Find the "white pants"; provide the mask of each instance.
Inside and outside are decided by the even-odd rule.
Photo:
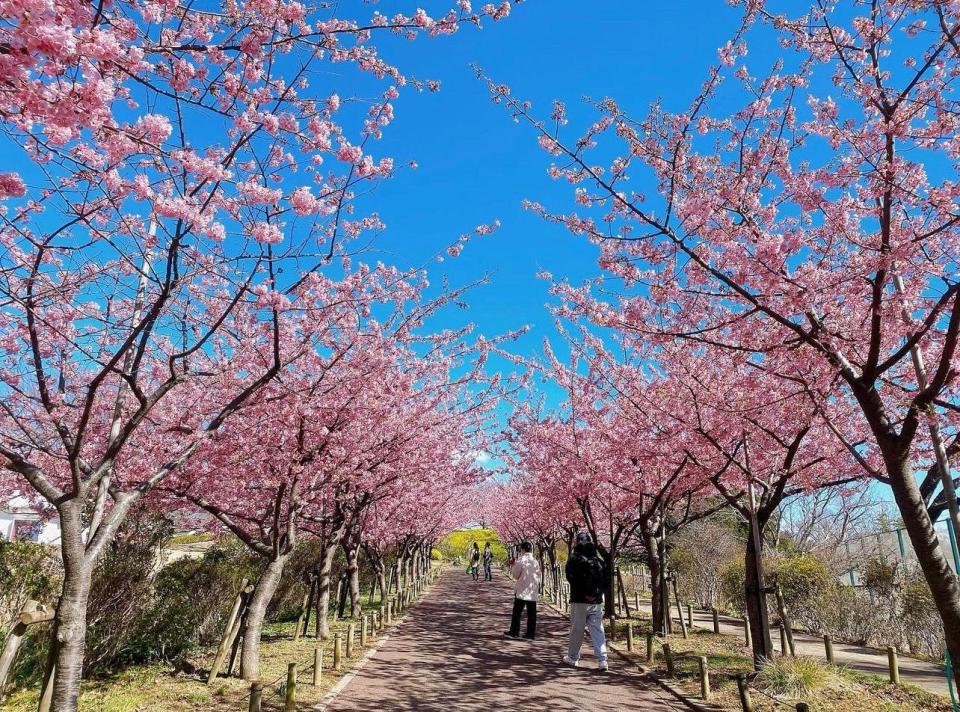
[[[607,651],[602,622],[603,611],[602,604],[570,603],[570,610],[571,629],[569,639],[568,657],[573,660],[579,660],[585,626],[588,629],[595,654],[599,663],[607,662]]]

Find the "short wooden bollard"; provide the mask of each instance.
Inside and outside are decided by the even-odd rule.
[[[736,676],[736,681],[740,700],[743,712],[754,712],[754,708],[751,697],[749,687],[746,681],[745,676],[741,674]]]
[[[674,678],[675,672],[674,659],[670,643],[663,643],[662,648],[666,666],[667,678]]]
[[[887,650],[889,670],[889,678],[891,683],[898,685],[900,684],[899,664],[898,660],[897,649],[892,646],[888,646]]]
[[[687,624],[692,630],[693,624],[693,609],[692,604],[687,604],[686,608],[687,612]]]
[[[746,616],[743,619],[745,634],[745,643],[748,648],[752,648],[752,638],[749,620]]]
[[[786,657],[789,653],[789,647],[787,641],[786,630],[784,625],[780,623],[779,628],[781,651],[781,656]]]
[[[832,639],[829,634],[825,634],[823,638],[825,650],[825,654],[827,662],[832,665],[835,664],[834,652],[833,650]]]
[[[263,685],[258,682],[252,682],[250,688],[249,703],[248,712],[261,712],[262,695]]]
[[[365,615],[361,617],[360,628],[360,646],[365,647],[367,643],[368,631],[368,617]]]
[[[639,611],[640,605],[640,596],[639,592],[635,592],[634,597],[635,609]]]
[[[346,640],[345,650],[345,654],[348,659],[353,657],[354,624],[350,623],[347,627]]]
[[[709,701],[711,697],[711,692],[709,676],[708,662],[707,658],[702,656],[697,658],[699,670],[701,691],[701,696],[704,701]]]
[[[713,606],[712,610],[713,628],[714,634],[719,634],[720,632],[719,620],[719,616],[717,608]]]
[[[288,663],[287,680],[285,695],[285,712],[296,712],[296,688],[297,678],[296,663]]]
[[[654,641],[655,637],[653,633],[651,632],[646,634],[646,661],[648,664],[653,662],[654,656]]]
[[[392,621],[391,611],[392,605],[392,601],[388,599],[385,605],[385,625],[391,625]]]
[[[322,676],[323,652],[321,647],[316,647],[314,651],[313,682],[313,686],[318,686],[321,684]]]
[[[336,633],[334,639],[333,666],[335,670],[340,670],[342,666],[342,641],[340,633]]]
[[[634,647],[633,627],[631,623],[627,623],[626,630],[627,628],[627,633],[626,644],[628,652],[632,652]]]

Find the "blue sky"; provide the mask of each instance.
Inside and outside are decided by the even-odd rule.
[[[623,107],[641,117],[650,103],[661,97],[668,107],[683,108],[694,95],[736,25],[740,12],[721,0],[687,0],[659,4],[613,0],[586,4],[569,0],[528,0],[501,23],[486,22],[482,32],[467,27],[454,36],[427,41],[379,40],[381,53],[410,75],[442,81],[438,94],[405,92],[396,103],[397,118],[373,153],[393,156],[399,166],[413,159],[420,165],[416,171],[404,170],[378,187],[364,206],[378,210],[389,229],[377,241],[375,255],[398,266],[418,265],[473,226],[499,219],[503,227],[494,235],[472,240],[459,258],[428,265],[434,285],[447,275],[453,284],[463,284],[489,273],[491,284],[470,293],[468,318],[484,333],[491,335],[529,325],[532,331],[514,346],[525,355],[539,351],[542,339],[555,333],[546,308],[548,284],[535,276],[541,269],[576,283],[597,274],[595,249],[585,240],[547,223],[520,207],[526,197],[565,212],[573,207],[570,186],[555,183],[545,174],[551,158],[539,148],[531,128],[513,122],[506,110],[493,104],[468,65],[474,61],[497,81],[509,84],[515,95],[533,101],[535,110],[548,117],[553,99],[566,101],[570,114],[569,136],[588,125],[596,116],[580,99],[614,96]],[[397,3],[380,4],[377,9],[389,15]],[[464,315],[448,315],[452,322],[465,319]],[[442,7],[427,5],[428,12]]]

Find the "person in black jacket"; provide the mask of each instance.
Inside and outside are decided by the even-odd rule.
[[[598,558],[596,548],[589,534],[581,531],[577,536],[574,550],[565,567],[566,578],[570,585],[570,612],[571,628],[569,638],[568,654],[563,657],[563,662],[574,667],[579,666],[584,629],[588,629],[598,663],[598,670],[605,673],[608,668],[606,643],[602,624],[603,610],[603,594],[609,588],[610,574],[602,560]]]

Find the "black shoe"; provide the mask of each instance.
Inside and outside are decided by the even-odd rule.
[[[503,636],[508,638],[515,639],[519,639],[519,635],[515,634],[510,631],[503,632]]]
[[[523,638],[527,640],[531,640],[531,641],[536,639],[535,636],[529,635],[524,635]]]

